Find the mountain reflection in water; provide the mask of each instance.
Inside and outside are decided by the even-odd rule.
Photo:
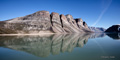
[[[120,40],[120,33],[108,33],[107,35],[111,38],[115,39],[116,40]]]
[[[90,39],[94,38],[98,37],[96,38],[101,37],[103,37],[107,34],[103,33],[95,33],[97,34],[93,33],[95,34],[56,34],[50,35],[40,36],[36,35],[26,36],[0,36],[0,46],[3,47],[4,47],[20,51],[23,51],[31,54],[37,56],[42,57],[46,57],[50,55],[50,54],[55,55],[57,55],[61,53],[62,52],[72,52],[75,47],[80,47],[80,48],[84,46],[84,44],[86,44],[89,38]]]
[[[42,57],[46,57],[49,56],[50,52],[51,53],[54,55],[59,54],[61,52],[72,52],[72,50],[76,47],[83,47],[84,45],[85,44],[86,44],[89,38],[95,38],[96,36],[99,37],[104,36],[100,34],[101,35],[89,34],[68,34],[64,35],[58,34],[53,34],[55,35],[40,36],[35,35],[37,36],[1,36],[0,39],[1,39],[0,42],[0,46],[2,46],[13,49],[26,52],[32,54],[36,56]]]

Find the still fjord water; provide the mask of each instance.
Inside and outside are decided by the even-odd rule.
[[[74,34],[60,35],[54,34],[56,35],[49,35],[41,36],[37,35],[21,36],[23,35],[17,36],[0,36],[0,60],[120,60],[120,42],[119,38],[120,38],[119,34],[107,34],[107,35],[104,33],[97,33],[95,34]]]

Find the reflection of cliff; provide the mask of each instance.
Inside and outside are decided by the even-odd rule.
[[[83,45],[87,42],[90,35],[82,34],[84,35],[76,35],[71,34],[67,35],[52,35],[44,37],[36,36],[18,36],[14,37],[16,36],[6,37],[0,37],[0,46],[2,46],[13,49],[22,51],[38,56],[42,57],[46,57],[49,56],[50,53],[54,55],[59,54],[61,52],[70,52],[76,47],[83,47]]]

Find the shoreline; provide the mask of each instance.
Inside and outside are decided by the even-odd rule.
[[[18,33],[20,34],[0,34],[0,36],[30,36],[34,35],[43,36],[52,35],[57,34],[55,35],[64,34],[62,35],[67,34],[82,34],[80,33],[35,33],[31,34],[33,33],[27,34],[22,34]],[[92,34],[90,33],[81,33],[84,34]]]
[[[48,35],[52,35],[56,33],[42,33],[40,34],[0,34],[0,36],[14,36],[25,35],[23,36],[30,35],[36,35],[41,36]]]

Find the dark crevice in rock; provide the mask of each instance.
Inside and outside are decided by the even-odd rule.
[[[78,23],[78,19],[75,19],[76,23]]]
[[[79,19],[75,19],[75,21],[77,25],[77,27],[79,27],[78,22]]]
[[[52,17],[52,15],[50,15],[50,21],[52,26],[53,26]]]
[[[60,20],[62,28],[63,28],[63,23],[61,17],[63,15],[60,15]]]
[[[54,33],[55,33],[52,28],[53,27],[50,27],[50,31]]]
[[[83,26],[85,26],[86,22],[85,24],[85,20],[83,23]]]

